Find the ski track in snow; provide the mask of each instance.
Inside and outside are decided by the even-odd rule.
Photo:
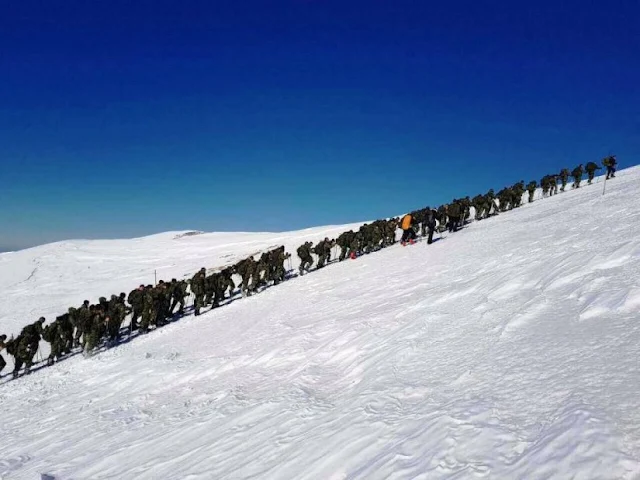
[[[508,479],[615,479],[640,478],[640,200],[639,167],[619,172],[603,198],[601,185],[585,186],[469,226],[430,246],[397,247],[334,265],[195,318],[191,316],[87,360],[77,356],[0,387],[0,478],[28,479],[45,472],[59,479],[405,479],[503,478]],[[153,268],[159,268],[159,278],[183,277],[203,266],[220,266],[271,245],[284,244],[291,253],[303,241],[335,236],[351,225],[280,234],[208,234],[176,238],[177,232],[132,240],[63,242],[0,256],[0,324],[10,334],[42,314],[51,319],[71,305],[153,281]]]

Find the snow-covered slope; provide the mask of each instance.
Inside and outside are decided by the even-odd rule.
[[[335,265],[198,317],[190,317],[88,360],[76,357],[0,387],[0,477],[28,479],[45,472],[61,479],[138,478],[399,479],[403,478],[608,479],[640,477],[640,167],[620,172],[602,197],[602,183],[568,192],[470,226],[430,246],[396,247]],[[67,242],[0,256],[0,324],[11,331],[49,311],[53,314],[84,299],[130,289],[140,282],[150,283],[155,267],[163,279],[190,273],[202,265],[213,266],[273,244],[294,245],[345,230],[344,226],[275,236],[264,234],[222,234],[175,238],[175,234],[112,242]]]

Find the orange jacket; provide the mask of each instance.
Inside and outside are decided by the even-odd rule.
[[[401,224],[401,228],[404,230],[411,228],[412,218],[413,217],[409,214],[406,214],[402,219]]]

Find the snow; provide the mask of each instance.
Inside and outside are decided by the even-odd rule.
[[[438,479],[442,478],[613,479],[640,478],[640,166],[619,172],[602,197],[602,181],[476,223],[429,246],[392,247],[374,254],[336,264],[197,317],[188,317],[87,360],[78,356],[0,386],[0,477],[23,479],[49,474],[57,479],[174,479]],[[218,267],[270,246],[284,244],[291,253],[301,242],[335,236],[352,225],[320,228],[282,234],[206,234],[183,236],[181,231],[132,240],[63,242],[0,256],[0,325],[9,334],[43,314],[49,318],[78,303],[152,282],[154,269],[164,280],[193,273],[201,266]]]

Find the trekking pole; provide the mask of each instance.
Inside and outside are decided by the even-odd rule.
[[[604,196],[605,195],[606,185],[606,180],[607,180],[605,176],[605,179],[603,183],[603,191],[602,195]]]

